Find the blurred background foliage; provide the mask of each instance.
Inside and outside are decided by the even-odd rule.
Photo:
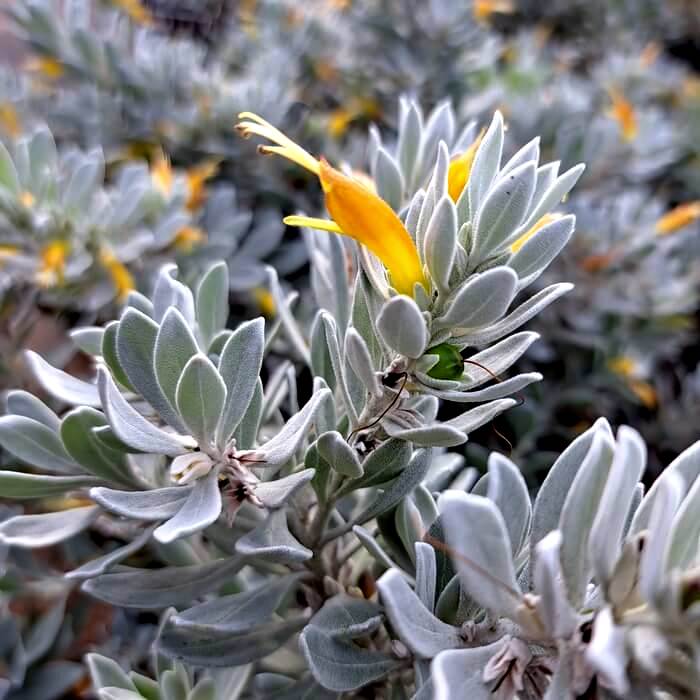
[[[263,265],[274,265],[287,292],[300,291],[294,313],[303,319],[312,316],[306,249],[298,233],[281,225],[282,215],[320,207],[318,187],[297,168],[255,156],[255,147],[232,130],[240,110],[256,111],[316,152],[365,172],[374,126],[396,133],[398,97],[408,95],[423,105],[427,119],[450,103],[457,130],[473,119],[483,124],[496,107],[504,113],[512,145],[540,135],[544,159],[562,160],[562,170],[584,160],[588,168],[566,206],[579,217],[575,238],[537,284],[566,280],[577,286],[532,325],[543,337],[520,362],[519,371],[541,370],[545,381],[526,390],[520,406],[473,434],[465,449],[470,463],[482,469],[491,448],[514,456],[534,489],[557,453],[599,415],[640,429],[650,448],[650,475],[700,436],[700,347],[698,340],[700,265],[700,5],[694,0],[464,0],[38,0],[8,0],[0,21],[0,300],[0,388],[27,387],[20,350],[30,347],[79,376],[93,369],[68,340],[67,331],[111,319],[132,289],[150,293],[154,270],[172,260],[193,280],[211,259],[226,258],[231,270],[233,320],[277,313]],[[95,647],[137,666],[149,645],[130,638],[133,622],[80,596],[71,606],[71,624],[56,625],[72,589],[51,576],[70,567],[61,557],[31,559],[0,551],[0,595],[1,623],[0,676],[38,664],[48,680],[35,695],[14,678],[7,682],[8,699],[61,697],[67,691],[54,678],[69,678],[76,694],[84,681],[80,667],[69,666]],[[18,638],[31,651],[21,663],[11,658]],[[17,573],[33,582],[30,589],[16,590]],[[98,547],[90,540],[74,546]]]

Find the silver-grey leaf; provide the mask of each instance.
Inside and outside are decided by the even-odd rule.
[[[195,447],[194,442],[190,439],[166,432],[144,418],[128,403],[116,387],[109,373],[101,367],[98,371],[98,382],[103,408],[112,428],[119,439],[128,444],[144,452],[177,456],[186,452],[188,446]]]
[[[226,343],[220,357],[218,370],[226,386],[227,391],[226,400],[216,432],[217,436],[216,440],[219,447],[223,448],[244,416],[256,390],[264,349],[264,319],[258,318],[240,325]]]
[[[442,622],[429,611],[410,587],[401,573],[395,569],[390,569],[378,580],[377,585],[393,628],[403,643],[415,654],[422,658],[431,659],[442,651],[459,647],[463,644],[458,628]]]
[[[425,322],[419,308],[414,300],[404,295],[399,295],[391,299],[384,304],[376,320],[376,327],[384,342],[395,351],[413,359],[420,357],[426,349],[429,338]]]
[[[60,511],[33,515],[25,515],[15,516],[0,522],[0,542],[13,546],[28,548],[36,548],[49,546],[67,539],[87,528],[96,518],[101,510],[96,506],[87,506]]]
[[[195,481],[193,486],[182,506],[174,516],[155,530],[154,536],[159,542],[168,543],[187,536],[204,529],[216,521],[221,512],[222,504],[221,494],[218,479],[218,470],[212,469],[209,474]]]
[[[502,516],[494,504],[484,497],[455,491],[447,491],[441,496],[439,504],[444,523],[444,531],[449,545],[453,553],[453,563],[459,574],[465,591],[477,602],[494,613],[515,619],[522,595],[516,579],[508,533]]]

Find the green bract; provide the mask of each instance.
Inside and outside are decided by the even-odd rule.
[[[464,367],[464,362],[459,350],[455,347],[447,343],[444,343],[427,349],[425,355],[434,355],[439,359],[427,374],[431,377],[437,379],[451,380],[458,379],[462,375]]]

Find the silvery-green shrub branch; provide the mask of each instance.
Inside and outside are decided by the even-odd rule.
[[[403,537],[402,557],[412,556],[412,567],[393,566],[378,580],[379,594],[394,634],[407,647],[419,672],[418,697],[445,699],[460,696],[475,698],[574,698],[594,692],[608,698],[696,697],[698,683],[697,624],[698,499],[700,480],[699,443],[686,450],[669,466],[645,496],[639,480],[645,469],[646,447],[637,432],[623,426],[614,437],[607,422],[601,419],[562,453],[542,485],[533,507],[521,474],[514,464],[500,454],[491,455],[488,472],[469,491],[449,489],[441,494],[427,521],[425,508],[395,522]],[[331,672],[327,682],[337,682]]]
[[[250,103],[283,117],[293,98],[288,86],[296,84],[301,40],[288,34],[284,43],[279,41],[282,19],[272,16],[269,23],[261,22],[255,37],[243,30],[241,21],[228,22],[222,47],[208,47],[184,36],[169,36],[151,18],[145,3],[133,0],[130,6],[143,8],[144,17],[122,11],[128,6],[115,3],[116,8],[89,0],[72,0],[58,5],[50,0],[13,1],[7,11],[17,32],[40,58],[32,66],[44,84],[27,97],[37,112],[45,115],[51,124],[79,143],[91,144],[96,140],[106,147],[117,147],[136,142],[157,142],[182,158],[191,158],[193,153],[233,156],[236,142],[228,137],[237,110]],[[279,47],[263,53],[255,49],[270,33],[275,38],[267,43]],[[280,80],[264,80],[273,69]]]
[[[111,302],[122,302],[141,279],[147,282],[163,261],[176,258],[185,266],[196,271],[215,255],[231,258],[235,274],[232,287],[242,290],[265,281],[265,272],[259,262],[279,241],[283,228],[265,223],[266,234],[251,241],[244,240],[251,226],[252,213],[237,208],[235,192],[230,186],[216,185],[209,190],[207,180],[215,173],[215,165],[207,163],[185,171],[172,169],[162,156],[156,157],[150,169],[146,162],[128,161],[121,166],[109,184],[105,183],[105,162],[102,150],[57,149],[52,133],[42,126],[6,147],[0,143],[0,215],[3,225],[0,235],[0,258],[3,268],[0,296],[15,287],[32,283],[41,292],[43,304],[95,313]]]
[[[315,289],[322,307],[310,332],[310,347],[271,268],[267,273],[280,320],[266,331],[261,318],[227,330],[229,275],[225,263],[212,264],[193,290],[178,280],[175,265],[160,269],[151,300],[133,291],[118,321],[74,331],[74,341],[96,361],[97,383],[76,379],[29,351],[26,358],[42,389],[73,408],[60,417],[29,392],[10,392],[7,415],[0,419],[0,445],[27,467],[0,473],[4,496],[23,500],[74,492],[78,507],[11,517],[0,523],[0,539],[7,544],[31,549],[56,544],[87,530],[132,521],[137,534],[119,547],[67,573],[89,593],[116,606],[162,610],[168,607],[157,644],[162,653],[193,666],[233,667],[256,662],[258,669],[284,676],[288,668],[276,660],[281,647],[310,672],[278,681],[291,693],[349,690],[406,676],[407,688],[413,684],[411,655],[391,644],[379,605],[361,579],[373,557],[382,567],[412,566],[413,554],[397,554],[396,563],[370,533],[375,528],[409,548],[419,523],[433,522],[437,512],[432,492],[471,480],[459,457],[440,450],[466,441],[467,434],[516,402],[506,396],[540,377],[524,374],[475,390],[504,372],[536,338],[532,333],[511,333],[569,287],[561,284],[507,312],[516,292],[535,278],[572,235],[573,219],[565,216],[536,227],[572,186],[581,169],[557,178],[555,169],[537,165],[536,142],[501,167],[503,124],[498,114],[481,140],[453,153],[437,138],[435,162],[402,212],[396,212],[371,189],[310,155],[253,114],[239,128],[283,142],[279,150],[318,171],[334,221],[319,224],[352,235],[361,246],[352,250],[337,236],[314,239],[310,233]],[[265,353],[281,330],[315,372],[312,397],[301,407],[293,364],[269,359],[261,382]],[[123,564],[145,546],[180,564],[149,570]],[[449,422],[436,421],[440,399],[481,404]],[[420,128],[403,139],[404,167],[410,170],[423,143]],[[372,641],[359,647],[350,640],[369,635]],[[464,361],[461,350],[480,350]],[[226,583],[230,592],[212,597]]]
[[[311,330],[310,361],[315,374],[338,390],[357,438],[386,434],[411,440],[417,444],[450,446],[465,441],[467,433],[516,403],[507,397],[542,377],[536,372],[501,378],[537,338],[532,332],[513,332],[572,287],[565,283],[550,285],[511,309],[516,296],[534,282],[568,241],[574,229],[574,217],[551,214],[584,169],[580,165],[558,176],[558,164],[539,165],[538,141],[529,143],[502,165],[503,121],[498,113],[482,137],[476,137],[473,124],[459,139],[454,137],[454,120],[449,105],[440,105],[425,123],[417,105],[405,101],[395,156],[377,142],[372,160],[373,191],[322,162],[319,174],[332,220],[289,216],[288,223],[345,233],[361,246],[344,245],[341,239],[307,231],[306,237],[312,261],[312,285],[321,308]],[[304,160],[271,125],[255,115],[243,115],[242,133],[258,134],[283,145],[270,150],[293,160]],[[436,424],[437,398],[466,404],[488,402],[443,424]],[[354,280],[347,273],[345,259],[356,250]],[[314,170],[314,159],[304,164]]]

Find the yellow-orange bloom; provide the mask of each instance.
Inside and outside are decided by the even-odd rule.
[[[112,4],[119,8],[133,20],[136,23],[147,26],[152,24],[153,19],[149,10],[138,0],[112,0]]]
[[[653,386],[647,381],[634,379],[630,379],[627,383],[630,390],[633,392],[646,408],[651,409],[657,408],[658,400],[657,393]]]
[[[620,128],[623,139],[628,142],[634,140],[638,134],[638,120],[633,106],[624,96],[619,90],[611,89],[609,93],[612,103],[612,105],[608,113],[612,118],[616,120]]]
[[[19,116],[13,104],[6,102],[0,104],[0,126],[13,138],[17,138],[21,133],[21,125]]]
[[[252,295],[254,300],[264,315],[269,318],[274,316],[276,313],[276,307],[273,296],[270,291],[262,287],[257,287],[252,290]]]
[[[35,197],[31,192],[27,191],[23,191],[19,196],[19,201],[24,207],[28,209],[32,208],[35,203]]]
[[[100,262],[104,268],[108,271],[117,293],[117,299],[121,302],[125,301],[128,295],[135,287],[134,278],[124,264],[118,260],[114,254],[109,250],[103,249],[100,254]]]
[[[541,229],[545,226],[561,217],[560,215],[553,213],[549,213],[544,215],[526,232],[515,241],[511,246],[511,253],[517,253],[525,243]]]
[[[488,21],[493,14],[500,13],[510,13],[514,11],[515,7],[512,0],[474,0],[473,5],[473,15],[476,20],[481,22]]]
[[[350,124],[356,118],[356,113],[344,107],[339,107],[330,113],[328,124],[328,130],[331,136],[335,138],[340,138],[347,130]]]
[[[486,130],[482,130],[471,145],[461,154],[452,159],[449,165],[447,178],[448,180],[448,193],[452,200],[456,202],[467,184],[470,176],[474,158]]]
[[[154,161],[151,166],[151,177],[154,187],[165,197],[169,197],[172,190],[173,182],[173,173],[170,161],[166,155],[160,150],[155,157]]]
[[[658,235],[663,236],[674,232],[696,221],[700,218],[700,200],[679,205],[668,212],[659,219],[655,225],[655,230]]]
[[[605,253],[595,254],[589,255],[583,258],[580,263],[582,269],[590,273],[598,273],[608,268],[618,260],[620,253],[617,249],[613,249]]]
[[[9,245],[0,245],[0,266],[2,266],[3,261],[19,254],[20,250],[17,246]]]
[[[608,362],[608,368],[613,372],[625,378],[629,378],[635,375],[637,368],[637,362],[632,358],[626,355],[622,355],[610,359]]]
[[[215,160],[209,160],[190,169],[186,172],[187,192],[186,208],[191,211],[199,209],[206,200],[206,192],[205,183],[211,178],[215,176],[218,171],[219,161]]]
[[[199,228],[191,226],[184,226],[177,232],[173,240],[173,246],[177,251],[188,253],[192,251],[195,246],[206,240],[206,234]]]
[[[288,217],[285,222],[292,224],[306,225],[347,235],[362,244],[379,258],[388,272],[393,286],[402,294],[413,295],[415,284],[427,285],[417,249],[410,235],[397,215],[386,202],[357,180],[336,170],[323,159],[319,161],[259,116],[247,112],[238,115],[243,121],[236,126],[244,136],[259,135],[272,141],[276,146],[262,146],[258,149],[263,153],[274,153],[299,164],[319,177],[325,196],[326,206],[332,218],[332,222],[302,217]]]
[[[658,398],[655,388],[648,382],[638,377],[639,367],[636,361],[630,356],[622,355],[610,359],[608,362],[608,368],[614,373],[618,375],[624,380],[626,385],[630,389],[646,408],[652,409],[656,407],[658,402]]]
[[[50,57],[34,57],[25,62],[25,69],[30,72],[36,72],[51,80],[55,80],[63,76],[65,72],[65,67],[58,59]]]
[[[69,251],[69,244],[65,241],[56,240],[49,243],[40,251],[40,265],[36,275],[36,281],[40,286],[47,287],[62,283],[64,279],[65,269],[65,264]]]
[[[321,162],[320,179],[325,195],[326,206],[331,216],[345,234],[363,244],[382,261],[389,272],[392,284],[400,293],[412,295],[416,283],[427,286],[416,247],[410,235],[397,215],[386,202],[357,181],[335,169],[322,158]]]
[[[658,42],[650,41],[645,46],[640,55],[640,64],[643,68],[647,68],[655,63],[661,52],[661,47]]]

